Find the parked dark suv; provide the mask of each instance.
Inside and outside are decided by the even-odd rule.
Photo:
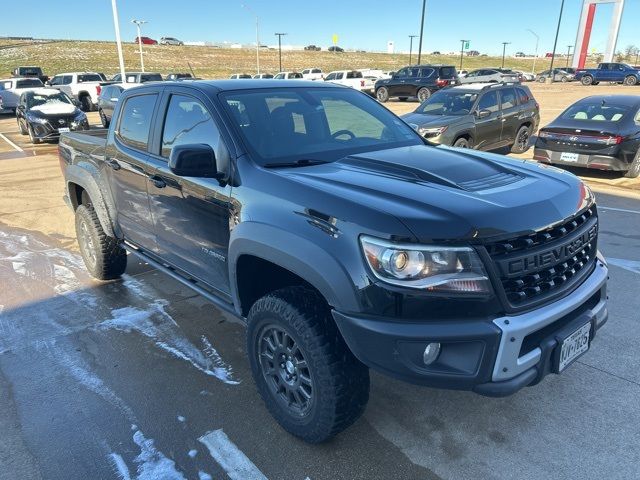
[[[519,84],[508,83],[484,85],[478,84],[458,86],[437,92],[412,112],[401,117],[432,143],[465,148],[488,150],[509,146],[513,153],[523,153],[528,149],[530,136],[537,128],[540,120],[538,104],[527,87]]]
[[[454,66],[432,65],[415,65],[403,68],[398,71],[388,79],[381,79],[376,82],[375,87],[376,98],[381,102],[386,102],[389,98],[396,97],[401,100],[405,100],[410,97],[417,97],[420,102],[423,102],[429,98],[431,94],[445,87],[452,85],[456,85],[460,83],[458,77],[456,68]]]

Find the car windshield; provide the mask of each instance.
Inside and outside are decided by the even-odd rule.
[[[570,107],[562,114],[560,118],[565,119],[599,122],[605,121],[618,122],[630,111],[631,107],[624,105],[608,105],[601,102],[581,102]]]
[[[61,92],[53,94],[41,94],[34,92],[30,97],[27,102],[27,106],[29,109],[47,104],[47,105],[60,103],[65,104],[72,104],[72,103],[68,96]]]
[[[412,145],[424,145],[421,137],[399,118],[373,100],[351,89],[331,88],[262,89],[226,92],[220,95],[248,149],[259,163],[265,166],[295,161],[334,161],[349,155],[370,151]]]
[[[470,113],[479,94],[471,92],[458,92],[454,90],[441,90],[433,95],[416,109],[416,113],[435,115],[466,115]]]

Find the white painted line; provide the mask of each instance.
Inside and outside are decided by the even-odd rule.
[[[17,145],[5,136],[4,134],[0,133],[0,138],[4,139],[11,147],[20,152],[23,152],[23,149]]]
[[[199,441],[205,445],[214,459],[225,471],[231,480],[267,480],[267,478],[226,435],[222,429],[218,429],[199,438]]]
[[[598,210],[603,210],[607,211],[608,210],[622,212],[629,213],[640,214],[640,211],[636,210],[625,209],[610,207],[605,207],[598,205]]]
[[[606,257],[607,263],[627,270],[640,275],[640,261],[622,259]]]

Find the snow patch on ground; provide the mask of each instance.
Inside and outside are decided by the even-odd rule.
[[[205,472],[201,471],[199,471],[198,474],[198,479],[201,480],[213,480],[213,477],[209,474]]]
[[[133,460],[137,465],[137,480],[186,480],[186,477],[176,469],[175,462],[166,457],[163,453],[156,449],[153,439],[147,439],[139,429],[133,434],[133,441],[140,447],[141,453]]]
[[[178,417],[177,415],[177,420],[180,422],[185,422],[186,420],[187,419],[183,416],[179,415]]]
[[[198,452],[197,450],[193,449],[188,452],[188,456],[191,458],[195,458]]]
[[[113,463],[116,470],[116,472],[121,480],[131,480],[131,478],[129,470],[121,455],[114,453],[110,453],[109,457]]]

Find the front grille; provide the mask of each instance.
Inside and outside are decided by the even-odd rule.
[[[594,206],[561,224],[534,233],[503,241],[494,242],[485,246],[494,263],[507,302],[514,308],[522,308],[534,302],[544,299],[580,283],[589,272],[596,259],[598,221],[596,208]]]

